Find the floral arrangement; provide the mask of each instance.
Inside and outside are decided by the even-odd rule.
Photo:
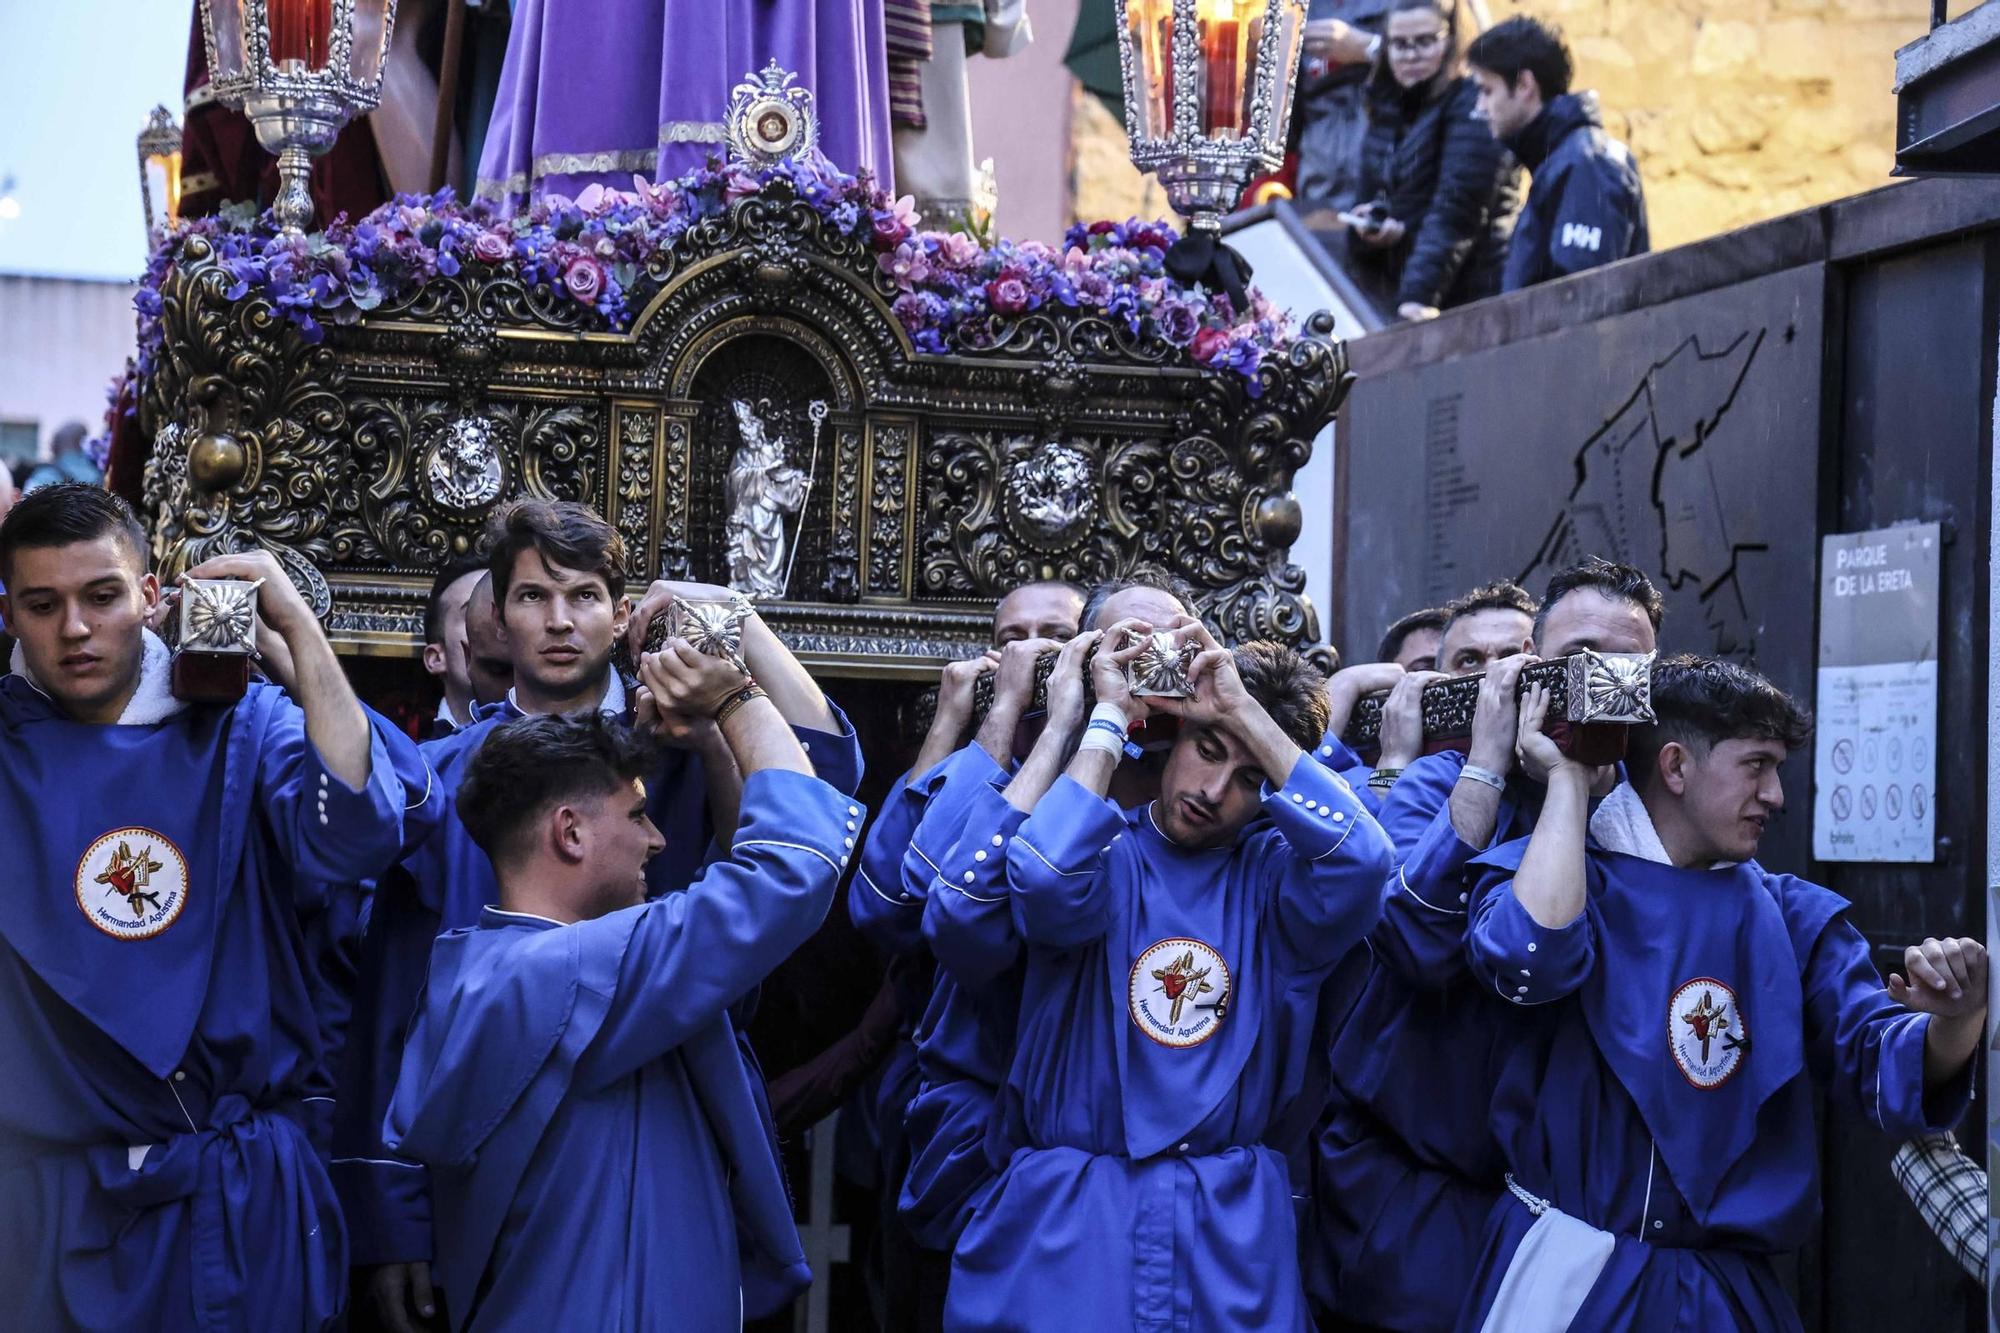
[[[842,174],[822,161],[753,169],[712,160],[707,167],[658,186],[636,177],[632,193],[590,186],[574,200],[550,195],[515,217],[503,217],[484,202],[461,203],[448,190],[432,196],[399,196],[355,223],[339,217],[321,233],[286,238],[244,204],[158,234],[135,304],[139,315],[138,351],[132,375],[149,378],[162,344],[160,288],[190,237],[203,237],[234,281],[228,297],[264,296],[311,341],[321,339],[325,322],[346,323],[433,280],[484,265],[588,308],[611,330],[623,330],[656,283],[654,260],[672,251],[691,228],[782,180],[832,231],[869,246],[894,292],[892,308],[920,351],[976,351],[1003,342],[1011,322],[1031,312],[1064,308],[1114,321],[1135,337],[1157,336],[1205,367],[1236,371],[1256,397],[1259,365],[1293,335],[1286,317],[1253,292],[1250,311],[1237,312],[1226,295],[1183,286],[1165,273],[1164,257],[1178,233],[1162,222],[1100,222],[1071,228],[1060,249],[1034,241],[982,244],[965,234],[921,230],[910,199],[892,200],[867,179]]]

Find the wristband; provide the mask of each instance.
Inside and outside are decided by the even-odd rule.
[[[1117,704],[1101,702],[1094,706],[1088,720],[1090,724],[1104,722],[1117,730],[1121,739],[1129,733],[1131,724],[1124,709]]]
[[[718,726],[722,725],[739,709],[754,699],[767,697],[766,692],[756,682],[751,682],[727,698],[717,709],[713,715],[713,719]]]
[[[1504,775],[1485,768],[1467,763],[1463,768],[1460,775],[1464,779],[1468,779],[1490,787],[1497,792],[1504,792],[1506,780]]]
[[[1371,788],[1379,790],[1386,790],[1393,786],[1404,770],[1400,768],[1378,768],[1371,772],[1367,785]]]
[[[1119,757],[1123,756],[1126,745],[1123,730],[1114,730],[1112,726],[1094,721],[1085,729],[1078,744],[1078,753],[1096,751]]]

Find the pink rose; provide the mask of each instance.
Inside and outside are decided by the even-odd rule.
[[[573,259],[564,271],[563,280],[565,289],[571,297],[579,303],[588,306],[594,306],[602,292],[605,281],[604,271],[595,259],[585,255]]]
[[[1191,355],[1195,361],[1205,364],[1226,348],[1230,340],[1228,333],[1220,329],[1211,327],[1202,329],[1194,335],[1190,348]]]
[[[489,264],[498,264],[508,259],[511,254],[511,244],[504,234],[496,230],[488,230],[480,233],[473,242],[472,251],[474,258]]]

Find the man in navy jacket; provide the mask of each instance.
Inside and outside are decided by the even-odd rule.
[[[1480,90],[1476,112],[1532,175],[1531,189],[1512,236],[1502,279],[1502,291],[1511,291],[1649,251],[1645,202],[1637,165],[1628,147],[1606,134],[1593,92],[1570,92],[1573,64],[1560,32],[1529,17],[1514,17],[1494,26],[1471,43],[1466,58]]]

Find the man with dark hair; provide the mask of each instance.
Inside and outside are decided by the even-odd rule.
[[[1487,665],[1466,750],[1427,755],[1409,764],[1381,804],[1379,817],[1400,862],[1385,888],[1382,922],[1370,936],[1371,956],[1341,970],[1330,1009],[1334,1092],[1316,1142],[1315,1225],[1308,1262],[1316,1301],[1348,1318],[1418,1330],[1452,1329],[1466,1293],[1498,1177],[1499,1157],[1484,1112],[1493,1088],[1487,1066],[1497,1022],[1464,964],[1468,863],[1480,852],[1528,834],[1544,797],[1540,784],[1515,772],[1519,672],[1534,658],[1525,651]],[[1542,604],[1533,651],[1555,658],[1583,649],[1641,654],[1655,650],[1660,595],[1639,570],[1594,558],[1555,574]],[[1616,782],[1616,768],[1597,774],[1600,796]]]
[[[514,672],[510,647],[493,598],[491,575],[482,571],[472,586],[463,614],[461,655],[465,663],[470,694],[474,705],[481,707],[503,701],[513,688]]]
[[[1467,62],[1480,91],[1475,112],[1532,175],[1531,189],[1514,228],[1502,281],[1502,290],[1511,291],[1649,251],[1646,209],[1638,167],[1628,147],[1606,134],[1594,92],[1571,92],[1572,60],[1559,29],[1519,14],[1483,32],[1467,49]]]
[[[644,715],[612,665],[617,637],[636,628],[634,650],[643,646],[644,620],[676,596],[673,585],[655,584],[637,618],[625,597],[626,550],[617,531],[584,504],[539,500],[517,501],[493,516],[485,540],[490,596],[509,648],[516,682],[506,698],[467,727],[425,747],[444,793],[455,793],[466,764],[492,729],[521,717],[595,711],[653,726],[664,714],[671,739],[647,785],[651,818],[666,834],[668,847],[645,866],[656,894],[686,886],[706,859],[712,833],[722,850],[735,827],[740,780],[720,729],[710,717],[674,708],[670,700]],[[406,857],[396,876],[379,890],[362,948],[356,1005],[336,1115],[333,1172],[352,1226],[356,1266],[367,1268],[368,1304],[392,1328],[434,1308],[427,1267],[433,1244],[425,1173],[382,1147],[381,1128],[404,1029],[439,932],[473,926],[499,889],[490,859],[451,813],[434,834]],[[752,676],[794,725],[829,783],[850,791],[860,780],[860,756],[852,729],[760,618],[752,616],[741,643]],[[642,697],[668,687],[656,654],[638,653]],[[686,591],[684,595],[728,595],[722,588]]]
[[[448,563],[435,577],[425,608],[422,660],[425,671],[439,682],[443,695],[432,729],[431,739],[441,738],[472,721],[474,704],[466,654],[466,614],[471,594],[486,570],[485,562],[471,556]]]
[[[1493,663],[1528,651],[1539,606],[1527,591],[1511,581],[1502,580],[1477,587],[1449,605],[1437,655],[1438,670],[1453,676],[1482,673]]]
[[[1006,898],[1026,949],[1017,1037],[994,1129],[1001,1175],[959,1236],[947,1300],[951,1328],[1114,1328],[1152,1320],[1198,1328],[1304,1328],[1307,1319],[1294,1260],[1294,1216],[1280,1123],[1307,1085],[1320,978],[1374,921],[1391,848],[1350,787],[1306,753],[1323,735],[1328,715],[1320,673],[1292,650],[1268,643],[1223,650],[1204,627],[1182,616],[1165,628],[1196,646],[1189,699],[1132,696],[1125,672],[1150,642],[1151,625],[1126,620],[1108,629],[1089,667],[1098,705],[1076,738],[1086,641],[1073,641],[1057,671],[1073,678],[1060,732],[1051,724],[1003,796],[1012,814],[995,819],[989,802],[968,822],[940,877],[980,896]],[[1127,811],[1106,798],[1132,722],[1157,712],[1181,722],[1154,803]],[[1065,776],[1055,771],[1074,742]]]
[[[1439,641],[1448,615],[1444,608],[1426,608],[1405,615],[1392,624],[1385,633],[1376,656],[1376,661],[1396,663],[1409,673],[1436,670]]]
[[[24,497],[0,525],[0,606],[16,639],[13,675],[0,681],[0,834],[19,901],[0,921],[0,1062],[11,1082],[0,1120],[0,1327],[319,1329],[344,1305],[346,1254],[340,1206],[307,1132],[306,1098],[322,1061],[310,958],[300,920],[321,907],[326,885],[372,878],[428,825],[428,772],[408,739],[357,701],[316,618],[270,553],[220,555],[189,570],[187,578],[261,580],[256,640],[284,687],[255,681],[235,705],[184,704],[171,695],[169,650],[145,625],[161,601],[143,530],[125,501],[95,485],[57,482]]]
[[[457,800],[462,828],[488,854],[498,879],[497,902],[438,941],[388,1117],[388,1145],[429,1167],[437,1219],[437,1274],[457,1328],[731,1328],[782,1306],[810,1281],[772,1138],[761,1114],[762,1088],[741,1056],[730,1008],[819,927],[850,854],[857,807],[818,778],[782,713],[731,664],[672,638],[646,672],[686,717],[715,717],[744,786],[727,858],[708,864],[685,889],[649,901],[645,864],[665,843],[649,816],[644,777],[657,766],[641,738],[599,713],[523,717],[492,730],[466,765]]]
[[[1798,1326],[1768,1255],[1803,1245],[1819,1208],[1815,1082],[1894,1137],[1947,1129],[1965,1112],[1986,1008],[1986,951],[1975,939],[1929,939],[1909,949],[1886,991],[1842,899],[1818,885],[1765,871],[1753,858],[1769,820],[1785,806],[1778,766],[1810,733],[1805,710],[1760,675],[1730,664],[1683,656],[1657,664],[1652,687],[1657,724],[1635,730],[1625,781],[1591,809],[1592,773],[1565,756],[1542,731],[1549,695],[1537,686],[1523,704],[1518,740],[1523,763],[1548,792],[1532,835],[1479,857],[1467,946],[1472,971],[1495,1005],[1539,1012],[1507,1016],[1491,1120],[1509,1176],[1487,1230],[1470,1309],[1490,1327],[1511,1327],[1532,1308],[1534,1326],[1607,1330]]]
[[[1178,606],[1183,613],[1191,613],[1195,598],[1192,587],[1182,578],[1159,565],[1142,562],[1094,586],[1086,599],[1079,622],[1086,626],[1112,623],[1135,615],[1156,617],[1158,623],[1165,624],[1168,617],[1160,613],[1168,606]],[[1119,599],[1116,616],[1105,616],[1106,606],[1115,598]]]

